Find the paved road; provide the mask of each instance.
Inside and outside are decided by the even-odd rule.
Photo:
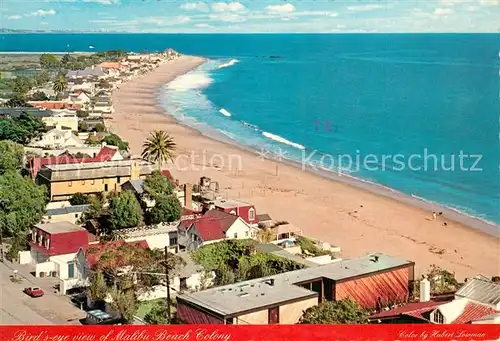
[[[10,280],[10,277],[13,273],[11,267],[18,267],[18,265],[0,263],[0,325],[10,324],[35,325],[62,324],[79,324],[78,319],[84,317],[85,313],[71,304],[68,298],[63,296],[58,296],[48,290],[45,290],[45,296],[38,298],[31,298],[23,293],[24,287],[34,286],[43,287],[37,278],[22,272],[19,273],[19,277],[25,276],[21,283],[15,283]]]

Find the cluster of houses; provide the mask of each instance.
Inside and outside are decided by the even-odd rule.
[[[415,263],[378,253],[351,259],[342,259],[333,255],[341,249],[326,243],[316,242],[317,247],[326,253],[319,256],[304,253],[297,241],[303,234],[301,229],[289,223],[275,221],[267,214],[258,213],[254,204],[220,196],[217,183],[206,177],[201,178],[199,184],[180,184],[167,169],[160,172],[174,184],[174,191],[183,208],[180,221],[120,230],[123,240],[103,242],[98,222],[90,220],[83,224],[81,218],[90,205],[71,205],[69,201],[75,194],[93,195],[124,191],[132,191],[146,208],[155,205],[144,193],[144,180],[156,169],[155,165],[145,160],[131,157],[125,152],[101,142],[106,133],[76,133],[81,120],[102,120],[113,112],[109,93],[123,81],[134,77],[178,56],[174,50],[167,50],[163,54],[131,55],[121,62],[106,62],[90,68],[68,72],[68,93],[63,101],[31,102],[32,108],[9,110],[9,115],[17,115],[26,109],[53,128],[25,148],[32,154],[26,167],[35,182],[47,188],[50,200],[42,221],[31,228],[31,250],[19,252],[19,262],[34,268],[35,276],[57,282],[58,291],[63,295],[75,289],[88,286],[92,269],[107,250],[129,244],[144,248],[167,250],[184,259],[185,266],[171,274],[170,285],[176,293],[178,320],[191,324],[296,324],[305,310],[322,302],[350,298],[374,313],[369,319],[374,323],[500,323],[500,284],[481,276],[469,280],[456,293],[432,298],[428,279],[420,280],[420,300],[391,309],[381,309],[396,303],[407,302],[412,293]],[[190,252],[201,247],[231,239],[254,239],[257,243],[255,249],[303,264],[303,269],[204,290],[201,282],[206,272],[190,258]],[[165,285],[157,285],[152,292],[138,293],[140,301],[166,296]],[[273,234],[263,242],[261,231],[270,228]],[[88,118],[77,117],[77,110],[88,111]]]
[[[36,277],[49,277],[58,281],[60,293],[64,294],[74,288],[88,286],[92,269],[106,249],[129,243],[152,249],[167,249],[186,260],[186,266],[171,275],[170,284],[176,294],[178,319],[189,324],[287,324],[298,322],[304,310],[321,302],[351,298],[367,309],[375,311],[370,320],[375,323],[498,323],[500,318],[500,284],[480,276],[469,280],[458,292],[431,298],[429,280],[423,279],[420,283],[420,300],[391,309],[380,309],[395,303],[408,302],[415,279],[413,262],[378,253],[351,259],[334,258],[330,256],[302,257],[293,251],[296,238],[302,235],[302,231],[287,223],[276,224],[267,214],[258,214],[255,205],[238,200],[221,198],[211,184],[211,179],[203,177],[198,185],[180,184],[167,169],[161,172],[175,185],[175,192],[184,209],[178,222],[122,230],[123,240],[112,242],[99,242],[99,230],[79,224],[81,215],[88,209],[88,205],[71,206],[67,200],[75,193],[91,194],[125,190],[134,192],[148,206],[143,187],[144,179],[155,169],[153,164],[143,160],[123,157],[114,147],[104,146],[95,156],[79,159],[67,154],[56,157],[39,157],[31,162],[29,169],[36,182],[47,186],[51,199],[42,222],[32,228],[31,250],[20,253],[19,262],[34,265]],[[301,269],[271,276],[203,290],[201,281],[205,271],[191,260],[189,252],[204,246],[229,239],[254,239],[260,242],[255,249],[299,262],[305,266]],[[158,285],[151,291],[138,295],[142,301],[166,296],[165,285]],[[259,230],[274,225],[274,237],[268,242],[259,241]],[[336,248],[329,246],[330,251],[340,251]]]
[[[161,53],[153,54],[132,54],[125,57],[121,62],[105,62],[80,70],[71,70],[66,73],[66,90],[56,95],[51,88],[46,89],[42,86],[31,89],[30,93],[41,91],[58,98],[58,100],[44,101],[28,101],[31,107],[21,108],[0,108],[0,116],[18,116],[24,112],[40,118],[48,126],[48,131],[38,138],[29,143],[30,151],[40,154],[58,155],[68,148],[83,148],[90,142],[95,142],[95,137],[86,131],[96,130],[98,126],[105,127],[106,120],[111,120],[114,112],[111,95],[112,91],[122,84],[152,70],[162,64],[179,57],[178,53],[170,48]],[[80,127],[86,127],[83,131],[78,132]]]

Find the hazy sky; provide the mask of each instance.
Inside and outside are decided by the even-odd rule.
[[[20,29],[54,29],[127,31],[132,32],[327,32],[498,32],[500,20],[500,0],[402,0],[398,1],[356,0],[253,0],[234,2],[166,0],[1,0],[0,7],[3,28]]]

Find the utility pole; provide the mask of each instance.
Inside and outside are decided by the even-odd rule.
[[[4,259],[3,242],[3,232],[4,224],[2,219],[0,226],[0,262],[4,263]],[[4,210],[5,208],[5,204],[3,200],[0,200],[0,209]]]
[[[165,273],[166,277],[167,295],[167,323],[170,324],[171,322],[171,306],[170,287],[169,274],[168,255],[168,246],[165,246]]]

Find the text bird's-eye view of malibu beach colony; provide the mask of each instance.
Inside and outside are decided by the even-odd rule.
[[[500,325],[500,1],[487,0],[0,0],[0,324],[6,327],[48,325],[97,330],[96,325],[120,325],[112,328],[157,328],[149,325],[192,325],[193,331],[193,340],[216,341],[224,338],[197,326],[242,329],[246,325],[366,325],[358,328],[382,328],[388,324],[422,325]],[[94,339],[51,339],[38,330],[36,339],[21,335],[11,341],[98,341]],[[148,338],[104,338],[99,341],[156,341]]]

